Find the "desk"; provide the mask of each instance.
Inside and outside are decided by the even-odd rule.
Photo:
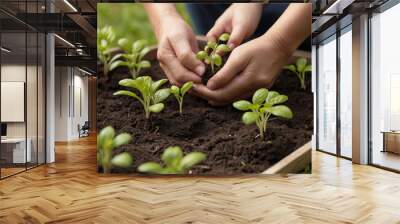
[[[382,152],[390,152],[398,154],[400,154],[400,131],[384,131],[380,133],[384,134],[383,135],[383,148]]]
[[[6,139],[1,139],[1,148],[2,152],[1,156],[6,160],[6,163],[20,163],[31,162],[31,148],[32,142],[30,138],[27,138],[25,143],[25,138],[4,138]],[[25,148],[26,142],[28,143],[26,148],[26,152],[25,153]],[[5,155],[3,157],[3,151]]]

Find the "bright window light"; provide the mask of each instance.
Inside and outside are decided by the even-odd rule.
[[[78,12],[78,10],[67,0],[63,0],[65,4],[67,4],[74,12]]]
[[[53,35],[58,38],[58,39],[62,41],[68,45],[73,48],[75,48],[75,45],[74,45],[70,42],[60,36],[56,34]]]
[[[3,51],[7,53],[10,53],[12,51],[6,48],[2,47],[0,48],[2,52]]]

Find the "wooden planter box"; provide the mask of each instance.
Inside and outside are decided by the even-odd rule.
[[[305,169],[308,164],[311,164],[311,157],[312,159],[311,150],[311,142],[309,142],[297,149],[287,156],[260,174],[282,174],[297,173],[301,172]],[[288,63],[294,63],[300,57],[307,58],[310,62],[311,56],[310,52],[300,51],[296,51],[293,55],[289,60]],[[151,49],[144,58],[148,60],[155,60],[157,56],[157,46],[152,46]],[[198,37],[199,41],[200,47],[205,44],[205,37]],[[121,49],[115,49],[114,53],[121,53]]]

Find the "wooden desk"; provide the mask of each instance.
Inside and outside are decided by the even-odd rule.
[[[382,152],[390,152],[398,154],[400,154],[400,131],[384,131],[380,133],[384,134],[383,135],[383,148]]]

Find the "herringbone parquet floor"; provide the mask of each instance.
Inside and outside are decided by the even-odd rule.
[[[57,163],[40,167],[10,178],[0,181],[0,223],[120,223],[163,223],[168,224],[191,223],[210,223],[214,224],[239,223],[364,223],[378,224],[400,223],[400,175],[366,166],[353,165],[348,161],[318,152],[313,152],[313,175],[274,176],[262,177],[233,177],[154,178],[123,176],[105,176],[96,174],[95,159],[95,138],[91,137],[81,141],[57,145]]]

